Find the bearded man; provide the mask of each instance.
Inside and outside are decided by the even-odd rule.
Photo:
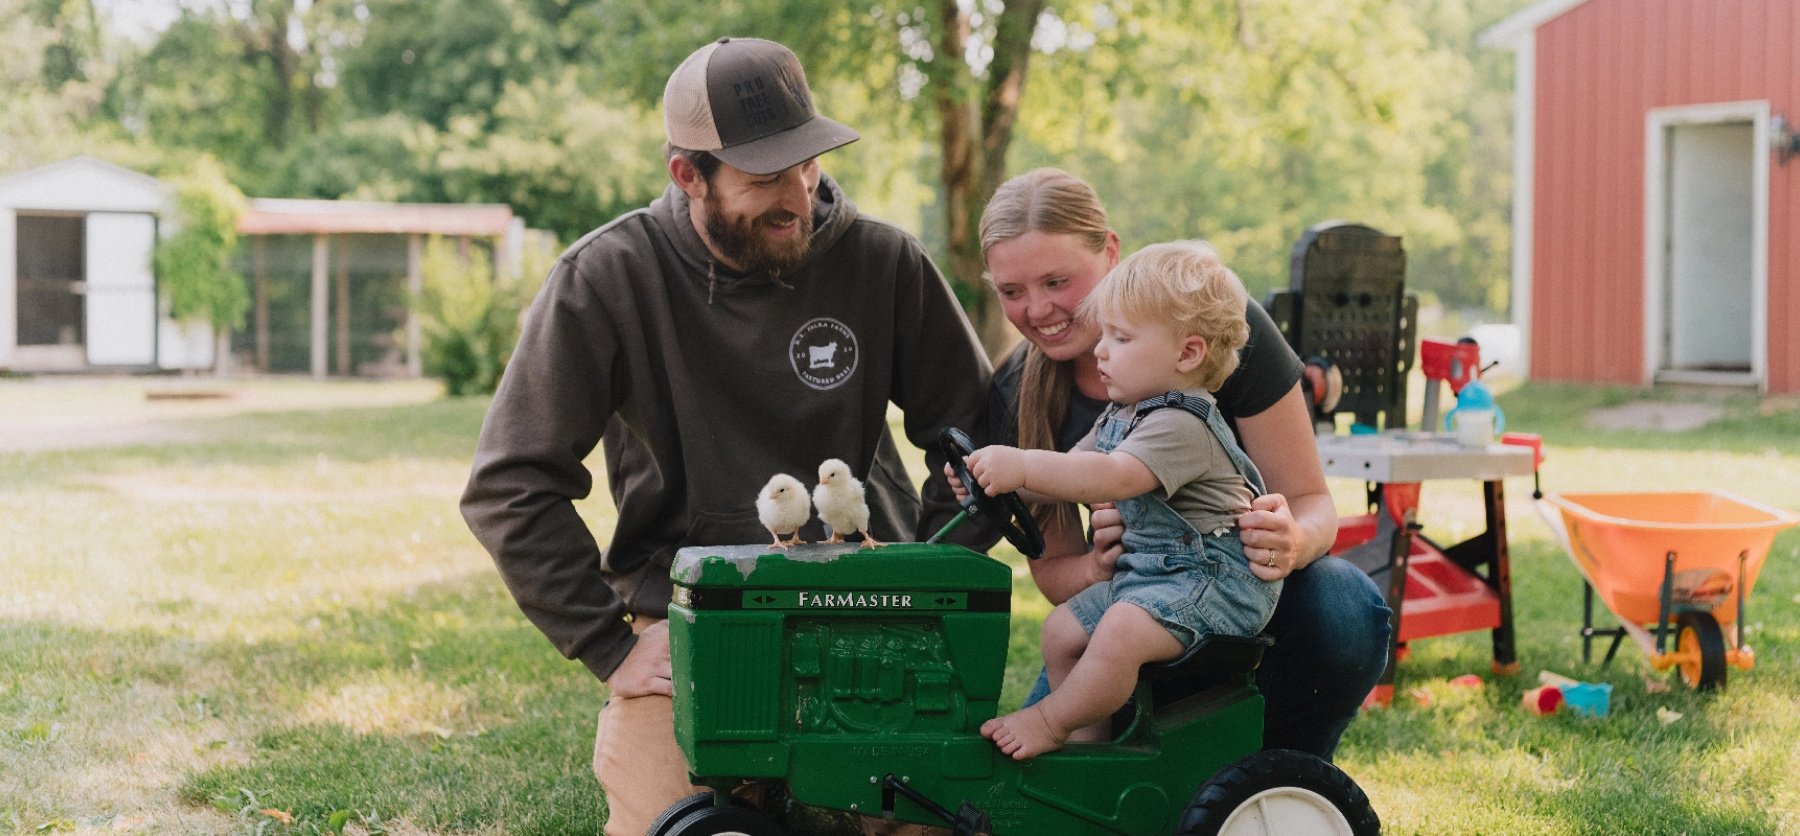
[[[827,458],[845,460],[867,487],[871,534],[884,541],[922,540],[957,511],[933,438],[941,426],[980,427],[991,367],[952,292],[915,237],[860,214],[816,159],[858,138],[857,132],[816,113],[801,64],[789,49],[765,40],[725,38],[701,48],[675,69],[665,90],[666,161],[672,183],[658,199],[589,233],[563,253],[533,306],[482,429],[461,510],[523,611],[566,657],[578,660],[611,689],[596,735],[594,768],[609,804],[606,834],[642,834],[660,811],[694,791],[673,736],[667,617],[670,561],[681,547],[757,543],[767,540],[753,502],[773,473],[810,474]],[[594,486],[583,460],[602,441],[617,521],[603,550],[573,505]],[[906,437],[929,453],[924,496],[913,488],[888,431],[888,404],[902,408]],[[811,522],[804,536],[817,541],[824,533]]]

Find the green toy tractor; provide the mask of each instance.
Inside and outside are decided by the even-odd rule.
[[[1362,834],[1379,832],[1379,821],[1356,783],[1326,761],[1297,751],[1260,751],[1263,703],[1251,680],[1268,638],[1211,638],[1173,662],[1143,667],[1134,701],[1115,717],[1112,741],[1074,744],[1022,763],[1003,754],[977,730],[997,712],[1006,661],[1013,573],[1007,565],[959,546],[936,542],[972,512],[992,517],[1020,551],[1035,557],[1043,542],[1017,497],[989,498],[975,491],[964,513],[929,542],[864,549],[851,545],[692,547],[680,550],[671,572],[676,588],[670,614],[676,736],[695,783],[715,789],[676,803],[653,824],[648,836],[782,836],[778,819],[730,792],[751,781],[780,787],[791,804],[944,827],[956,834]],[[960,432],[946,430],[946,458],[960,467],[970,445]]]

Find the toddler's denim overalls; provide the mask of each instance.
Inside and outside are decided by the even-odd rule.
[[[1067,606],[1091,635],[1105,611],[1112,604],[1124,600],[1145,609],[1187,647],[1206,634],[1256,635],[1269,620],[1283,583],[1261,581],[1251,571],[1235,526],[1212,532],[1200,532],[1151,492],[1115,503],[1124,523],[1123,552],[1112,580],[1091,586],[1070,599]],[[1139,402],[1130,421],[1117,416],[1122,406],[1114,404],[1107,409],[1096,432],[1096,447],[1110,454],[1149,412],[1164,408],[1180,408],[1203,422],[1218,440],[1234,466],[1258,496],[1266,492],[1259,472],[1237,443],[1231,431],[1211,401],[1172,392]]]

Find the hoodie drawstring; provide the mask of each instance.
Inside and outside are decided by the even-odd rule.
[[[709,306],[713,305],[717,283],[717,277],[716,270],[717,262],[708,260],[708,297],[707,302]],[[770,280],[777,286],[790,291],[797,289],[792,285],[781,279],[781,270],[772,268],[769,272]]]

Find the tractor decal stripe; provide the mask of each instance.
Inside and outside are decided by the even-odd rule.
[[[845,590],[701,588],[676,585],[673,603],[694,610],[732,610],[755,609],[794,610],[874,610],[1010,612],[1010,593],[998,591],[871,591]]]

